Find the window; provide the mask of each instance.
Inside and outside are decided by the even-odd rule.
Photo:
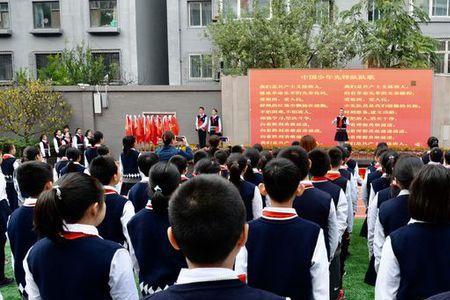
[[[91,27],[118,27],[117,14],[117,0],[101,0],[95,1],[89,0],[90,10],[90,21]]]
[[[10,53],[0,53],[0,81],[11,81],[13,78],[12,56],[12,54]]]
[[[222,12],[226,15],[236,18],[249,18],[253,17],[255,5],[257,5],[257,10],[264,14],[269,18],[271,14],[271,0],[259,0],[255,2],[252,0],[222,0]]]
[[[369,0],[368,3],[368,21],[374,21],[379,19],[380,17],[380,12],[378,8],[376,8],[376,3],[375,5],[376,0]]]
[[[439,41],[439,46],[437,52],[438,60],[435,66],[435,72],[437,73],[441,73],[450,74],[450,40],[441,40],[443,41]]]
[[[212,18],[211,1],[206,1],[202,2],[188,2],[189,16],[189,25],[192,27],[197,27],[206,26],[212,22]]]
[[[190,78],[193,79],[212,79],[213,75],[212,56],[211,54],[193,54],[195,55],[190,55],[190,61],[189,68]]]
[[[56,53],[38,53],[40,54],[35,54],[36,68],[36,72],[39,76],[39,71],[45,68],[49,64],[49,60],[50,56],[54,56],[58,54]]]
[[[9,12],[8,3],[0,3],[0,29],[9,29],[10,27]]]
[[[105,76],[108,76],[110,81],[116,81],[120,80],[120,53],[118,52],[94,52],[92,54],[94,58],[99,59],[97,58],[101,58],[103,59],[103,63],[105,67]]]
[[[60,28],[60,12],[59,1],[53,2],[33,2],[34,22],[34,28],[38,29],[53,28]]]
[[[431,15],[431,16],[436,17],[450,17],[450,0],[432,0]]]

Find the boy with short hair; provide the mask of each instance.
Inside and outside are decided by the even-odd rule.
[[[216,160],[218,164],[219,163],[221,169],[220,173],[222,177],[227,178],[228,178],[229,174],[229,172],[226,163],[228,157],[228,153],[224,150],[219,150],[215,152],[214,156],[215,162]]]
[[[11,247],[11,251],[14,259],[14,272],[20,293],[26,298],[25,287],[25,274],[22,263],[28,251],[34,244],[38,238],[33,229],[34,208],[38,197],[43,191],[51,189],[53,184],[53,176],[51,167],[46,163],[35,161],[31,161],[22,164],[17,171],[17,180],[21,191],[30,197],[25,199],[24,204],[13,212],[8,223],[7,230]]]
[[[90,172],[92,177],[97,178],[104,187],[105,193],[106,212],[104,220],[98,227],[99,234],[102,238],[117,242],[122,245],[127,246],[127,242],[129,239],[127,228],[127,224],[134,215],[135,214],[134,207],[131,201],[120,195],[118,193],[114,187],[120,182],[121,178],[120,170],[117,164],[112,157],[104,156],[98,156],[92,160],[90,167]]]
[[[230,182],[216,175],[201,175],[187,181],[172,196],[169,206],[169,217],[171,226],[168,231],[169,240],[174,248],[182,251],[186,258],[189,269],[182,269],[176,284],[161,292],[151,295],[144,299],[213,299],[217,300],[234,299],[248,299],[279,300],[283,298],[267,292],[252,288],[241,281],[239,275],[233,269],[236,256],[247,240],[248,226],[245,222],[246,218],[245,208],[237,190]]]
[[[149,180],[149,172],[152,166],[159,162],[158,154],[148,152],[140,154],[137,161],[139,170],[140,171],[141,181],[135,184],[130,190],[128,194],[128,198],[133,204],[136,213],[143,209],[146,205],[149,200],[149,186],[148,188]]]
[[[249,223],[249,231],[247,243],[238,256],[236,263],[236,271],[247,273],[248,282],[250,286],[267,290],[292,299],[329,299],[329,263],[323,231],[317,224],[300,218],[292,207],[295,197],[303,194],[303,188],[300,184],[301,174],[298,168],[289,160],[282,158],[278,158],[269,162],[263,170],[264,183],[261,184],[262,193],[270,196],[272,206],[264,208],[262,217]]]
[[[175,155],[168,161],[173,164],[177,167],[177,168],[181,176],[181,184],[189,179],[186,175],[187,172],[188,162],[186,158],[180,155]]]

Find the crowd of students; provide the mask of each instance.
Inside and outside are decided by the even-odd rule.
[[[361,234],[367,237],[370,260],[365,282],[375,285],[375,299],[424,299],[450,290],[450,169],[450,153],[440,150],[435,138],[429,142],[430,151],[422,158],[407,154],[399,154],[383,143],[379,144],[364,178],[360,178],[358,164],[353,158],[350,144],[325,150],[319,148],[313,136],[306,136],[283,149],[265,150],[258,144],[248,148],[238,145],[223,149],[217,136],[210,136],[208,147],[193,152],[186,140],[177,141],[172,132],[164,132],[161,146],[154,152],[140,152],[135,149],[135,140],[131,135],[123,138],[123,151],[117,161],[108,153],[102,132],[92,132],[91,146],[84,148],[58,144],[59,161],[51,168],[38,148],[25,150],[26,159],[18,163],[13,145],[4,145],[0,178],[0,228],[7,235],[0,235],[0,286],[12,283],[4,274],[4,248],[7,238],[10,242],[16,283],[23,299],[137,299],[141,296],[152,299],[344,299],[343,277],[354,270],[345,268],[357,205],[359,185],[367,211],[367,223]],[[136,288],[134,275],[138,277],[139,292]],[[85,166],[80,163],[82,155],[86,161]]]

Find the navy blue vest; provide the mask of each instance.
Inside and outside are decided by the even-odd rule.
[[[101,224],[97,227],[99,234],[102,238],[116,242],[123,245],[126,240],[122,227],[121,218],[123,213],[123,209],[125,204],[128,200],[118,194],[114,193],[105,195],[106,211],[105,217]]]
[[[301,196],[295,198],[293,203],[293,207],[301,218],[308,220],[315,223],[321,227],[324,233],[325,241],[327,249],[327,253],[329,254],[329,240],[328,233],[329,229],[328,225],[328,219],[330,210],[330,206],[332,202],[332,197],[327,193],[319,189],[313,188],[307,188]]]
[[[146,297],[145,299],[164,300],[182,299],[185,300],[208,300],[212,299],[217,300],[228,300],[232,299],[247,300],[281,300],[286,299],[268,292],[252,288],[237,279],[235,280],[230,280],[214,281],[194,283],[188,284],[174,285],[164,291]]]
[[[369,200],[371,188],[371,183],[375,180],[381,177],[383,173],[381,171],[375,170],[367,175],[367,184],[368,198],[367,200]]]
[[[137,212],[144,208],[149,200],[150,200],[149,193],[149,186],[148,182],[138,182],[131,188],[128,195],[128,199],[133,203],[136,213]]]
[[[140,175],[137,161],[139,156],[139,152],[133,149],[132,148],[126,156],[123,152],[121,155],[121,159],[123,170],[123,177],[126,178],[130,178],[139,180],[140,179]]]
[[[339,169],[339,171],[341,175],[342,176],[349,181],[351,180],[352,173],[348,170],[344,169]]]
[[[409,195],[402,195],[384,202],[380,207],[379,212],[379,220],[383,227],[385,236],[389,235],[394,231],[403,226],[407,225],[410,219],[410,215],[409,211],[408,204]]]
[[[349,171],[354,175],[355,175],[355,171],[356,167],[357,164],[355,160],[351,159],[350,159],[346,162],[347,168],[348,166],[348,171]]]
[[[31,249],[27,259],[29,268],[38,287],[42,299],[53,300],[110,299],[109,277],[112,259],[114,255],[121,247],[116,243],[102,239],[98,237],[85,237],[72,240],[67,240],[60,244],[56,244],[47,238],[42,239],[35,244]]]
[[[344,192],[345,193],[346,191],[348,180],[342,176],[334,180],[331,180],[331,182],[339,186]]]
[[[323,181],[319,182],[313,182],[314,187],[315,187],[331,195],[331,196],[336,207],[337,208],[338,203],[341,191],[341,187],[340,187],[332,182],[330,181]]]
[[[99,156],[98,152],[97,147],[89,147],[85,152],[85,156],[88,163],[89,164],[90,164],[92,160],[98,156]]]
[[[397,197],[400,191],[398,188],[394,187],[388,187],[378,192],[378,197],[377,208],[379,209],[381,205],[382,204],[386,201],[391,199]]]
[[[260,218],[249,223],[249,232],[246,246],[248,253],[248,283],[251,287],[263,289],[285,297],[289,297],[292,299],[312,299],[312,285],[310,272],[311,262],[318,238],[320,227],[313,223],[297,217],[289,220],[269,220],[264,218]]]
[[[244,179],[247,181],[257,186],[261,183],[263,182],[263,175],[261,173],[257,173],[255,172],[250,176],[248,176]]]
[[[59,178],[61,175],[61,171],[69,162],[69,160],[61,160],[55,164],[55,170],[58,175]]]
[[[173,285],[177,278],[179,273],[182,268],[187,268],[186,260],[181,252],[174,249],[169,242],[167,235],[167,230],[170,225],[168,215],[157,215],[152,209],[145,208],[136,214],[129,222],[127,226],[131,241],[139,266],[139,280],[142,294],[146,296],[146,291],[150,288],[154,290],[159,288],[163,289],[167,286]]]
[[[9,204],[12,210],[15,210],[18,206],[18,197],[17,192],[14,186],[13,175],[14,177],[14,163],[16,162],[16,158],[15,157],[12,157],[4,159],[0,166],[1,166],[2,172],[5,178],[6,184],[6,192],[8,199]]]
[[[430,161],[429,152],[426,152],[424,155],[423,153],[422,160],[425,165],[429,163]]]
[[[372,181],[371,185],[375,193],[375,194],[384,189],[389,188],[390,184],[390,179],[385,177],[381,177]]]
[[[242,199],[244,203],[246,209],[247,221],[250,221],[254,219],[252,201],[254,196],[255,190],[255,185],[251,183],[244,180],[241,180],[240,186],[239,187],[239,191]]]
[[[29,249],[34,245],[37,240],[37,236],[33,229],[33,223],[34,207],[22,206],[12,213],[8,226],[8,235],[12,252],[14,259],[14,270],[16,282],[23,288],[25,287],[25,275],[22,263]]]
[[[76,139],[77,147],[82,153],[85,149],[84,136],[75,135]]]
[[[86,168],[83,166],[79,164],[74,164],[74,166],[75,170],[73,172],[83,173],[84,172]],[[70,172],[68,172],[68,162],[65,167],[62,168],[60,172],[60,176],[63,176]]]
[[[450,225],[440,225],[421,223],[415,223],[404,227],[396,231],[391,234],[392,249],[399,263],[401,276],[400,285],[396,299],[400,300],[423,299],[444,292],[449,291],[450,287]]]
[[[372,162],[371,165],[370,164],[367,168],[369,172],[370,170],[369,174],[372,173],[376,172],[377,170],[375,167],[374,162]]]

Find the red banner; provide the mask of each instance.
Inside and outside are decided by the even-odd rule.
[[[336,126],[331,123],[338,115],[340,107],[344,109],[350,123],[347,129],[350,141],[354,145],[375,145],[382,140],[393,146],[426,147],[426,141],[431,132],[432,70],[397,70],[389,69],[347,70],[287,70],[279,69],[277,70],[249,70],[250,96],[250,112],[251,142],[266,145],[287,145],[305,135],[313,135],[321,145],[329,146],[337,144],[334,140]]]

